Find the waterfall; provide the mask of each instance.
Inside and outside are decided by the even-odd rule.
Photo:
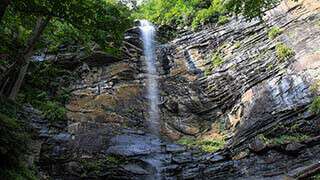
[[[159,102],[158,76],[157,72],[156,63],[156,59],[154,43],[155,39],[154,40],[155,34],[155,28],[151,23],[146,20],[140,20],[140,29],[143,41],[144,53],[147,70],[147,96],[149,103],[149,107],[148,111],[149,115],[148,122],[149,130],[153,133],[157,135],[159,135],[160,129],[160,118],[158,106]]]

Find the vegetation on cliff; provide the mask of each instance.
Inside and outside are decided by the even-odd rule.
[[[266,0],[262,1],[252,0],[247,1],[231,0],[226,1],[218,0],[151,0],[146,0],[143,4],[138,10],[133,17],[140,18],[144,18],[149,20],[159,25],[170,25],[175,27],[179,26],[180,27],[190,26],[191,25],[193,29],[197,29],[201,25],[209,23],[214,23],[223,24],[228,21],[228,17],[225,15],[239,14],[243,15],[248,18],[253,18],[262,15],[264,11],[265,11],[275,6],[280,0]]]
[[[17,107],[23,104],[28,103],[42,111],[46,118],[53,122],[64,120],[66,111],[63,104],[68,101],[69,93],[67,87],[74,76],[73,74],[61,67],[54,65],[54,62],[35,62],[31,61],[31,56],[42,53],[58,55],[56,54],[66,46],[73,45],[80,47],[82,53],[86,54],[90,53],[93,49],[98,49],[114,55],[121,55],[120,47],[122,43],[123,34],[132,24],[130,17],[130,10],[124,5],[115,0],[87,0],[73,1],[27,0],[23,1],[17,0],[5,0],[0,6],[0,96],[17,101],[12,105],[6,100],[1,101],[0,111],[1,146],[0,150],[1,160],[1,179],[34,179],[32,174],[25,166],[25,161],[24,156],[28,150],[26,147],[31,134],[26,131],[26,125],[20,122],[17,116],[17,112],[13,112],[11,106]]]
[[[36,179],[33,173],[26,166],[24,156],[28,151],[28,144],[31,134],[24,123],[20,121],[17,115],[18,108],[23,104],[30,104],[41,111],[45,117],[52,125],[66,120],[65,116],[67,111],[65,107],[70,98],[70,85],[79,78],[77,73],[73,73],[65,64],[57,62],[63,58],[52,61],[37,62],[31,61],[31,56],[43,53],[57,55],[65,48],[71,46],[78,48],[79,53],[88,55],[92,50],[104,51],[114,55],[121,55],[121,45],[124,31],[132,25],[132,17],[139,18],[146,18],[160,25],[168,25],[182,28],[186,26],[196,29],[205,24],[212,22],[221,25],[228,22],[233,13],[240,14],[250,18],[261,15],[263,11],[277,4],[278,0],[268,0],[260,1],[252,0],[246,1],[230,0],[226,1],[218,0],[151,0],[142,5],[134,14],[123,5],[111,0],[50,1],[46,0],[41,1],[31,0],[22,1],[14,0],[6,0],[4,4],[0,6],[0,49],[0,97],[8,97],[14,101],[0,100],[0,152],[1,168],[0,173],[6,179]],[[123,127],[122,119],[129,117],[138,117],[138,124],[143,124],[143,111],[139,112],[140,108],[132,107],[126,102],[140,96],[140,87],[128,86],[124,85],[113,90],[115,94],[109,94],[96,99],[104,103],[102,107],[112,115],[116,108],[129,107],[119,111],[119,121]],[[177,142],[190,148],[197,148],[205,152],[215,152],[223,148],[226,142],[224,137],[214,137],[207,139],[183,137]],[[81,165],[84,170],[84,178],[92,172],[97,174],[107,168],[120,165],[127,161],[124,157],[108,156],[104,160],[90,161],[84,160]],[[219,70],[228,66],[230,59],[215,46],[211,46],[207,57],[209,68],[205,70],[205,75],[211,75],[215,69]],[[275,144],[279,145],[304,141],[312,136],[298,132],[290,133],[285,132],[278,136],[272,136],[260,137],[268,144]],[[294,55],[294,51],[282,43],[278,43],[272,50],[274,56],[274,49],[280,63],[284,62]],[[233,85],[228,86],[231,81],[221,73],[226,83],[216,88],[228,87],[231,95],[226,97],[237,101],[242,92],[233,98]],[[242,49],[249,47],[241,37],[231,40],[234,49]],[[310,111],[319,114],[320,110],[320,97],[316,96],[310,106]],[[273,26],[268,33],[269,39],[273,40],[282,33],[282,29]],[[263,74],[265,69],[262,65],[257,68],[257,72],[249,68],[248,77],[252,74]],[[228,101],[220,101],[227,105],[219,114],[227,112],[233,104]],[[173,110],[181,110],[180,102],[172,102]],[[118,77],[109,82],[114,86],[115,81],[126,81]],[[122,76],[130,76],[131,70],[123,71]],[[214,86],[208,86],[211,92],[214,92]],[[106,117],[101,116],[101,121],[105,122]],[[178,101],[181,96],[176,92]],[[271,64],[271,69],[278,64]],[[98,90],[100,95],[100,81],[99,83]],[[257,79],[253,83],[261,83]],[[188,111],[189,107],[181,107]],[[245,72],[239,69],[233,71]],[[264,32],[264,39],[268,39]],[[247,69],[247,65],[240,68]],[[319,89],[318,85],[313,89]],[[193,111],[199,111],[195,107]]]
[[[17,111],[19,111],[20,107],[19,105],[11,101],[8,101],[1,98],[0,101],[0,145],[1,143],[0,152],[0,169],[1,179],[30,179],[36,179],[33,171],[26,167],[26,156],[29,152],[28,143],[30,141],[31,135],[24,121],[18,120]]]
[[[130,12],[126,7],[112,0],[104,1],[105,0],[94,1],[90,0],[72,1],[32,1],[34,0],[20,1],[13,0],[4,8],[5,12],[1,20],[0,32],[1,46],[0,44],[1,61],[5,61],[5,72],[1,73],[0,80],[1,95],[7,96],[11,99],[15,99],[21,86],[27,71],[30,61],[30,57],[36,52],[41,49],[54,50],[60,45],[65,43],[83,46],[88,52],[97,45],[103,50],[116,54],[121,44],[123,36],[123,32],[131,25]]]

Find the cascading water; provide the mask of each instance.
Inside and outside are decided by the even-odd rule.
[[[155,27],[151,23],[146,20],[140,20],[140,29],[142,37],[144,50],[145,61],[147,69],[147,96],[149,103],[149,110],[148,108],[149,117],[147,121],[149,129],[154,135],[159,136],[160,132],[160,117],[158,105],[159,103],[158,75],[157,72],[156,63],[155,46],[154,48]],[[161,171],[162,163],[159,159],[155,158],[147,161],[149,163],[155,168],[155,172],[149,179],[157,180],[161,179]],[[161,150],[161,146],[159,144],[159,150]]]
[[[149,108],[148,113],[149,111],[148,125],[150,129],[151,132],[157,135],[159,135],[160,127],[160,121],[159,123],[160,118],[158,106],[159,102],[158,76],[156,66],[156,60],[154,42],[155,32],[155,28],[149,21],[145,20],[140,20],[140,29],[143,41],[144,50],[144,54],[147,67],[147,96],[149,103]]]

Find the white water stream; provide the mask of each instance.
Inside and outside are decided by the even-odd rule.
[[[149,103],[149,107],[148,111],[149,115],[148,122],[149,130],[153,133],[157,135],[159,135],[160,129],[160,118],[158,105],[159,103],[159,98],[158,79],[158,75],[156,65],[155,44],[154,46],[155,38],[155,28],[149,21],[145,20],[140,20],[140,29],[143,41],[144,53],[147,69],[147,96]]]
[[[148,126],[150,131],[154,134],[159,137],[160,135],[160,115],[158,106],[159,102],[158,73],[157,74],[156,62],[155,43],[154,45],[155,39],[155,28],[149,21],[145,20],[140,20],[140,29],[143,42],[144,52],[145,61],[147,69],[147,96],[149,104],[148,112],[149,116],[147,120]],[[155,172],[150,179],[158,180],[161,179],[160,171],[162,165],[161,161],[156,158],[149,160],[149,163],[153,165],[155,169]],[[161,149],[160,145],[158,149]]]

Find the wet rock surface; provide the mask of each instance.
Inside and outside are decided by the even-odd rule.
[[[81,77],[71,85],[72,98],[67,107],[68,124],[61,125],[59,129],[47,126],[45,120],[32,117],[34,126],[44,139],[40,149],[39,165],[44,179],[50,177],[54,179],[207,179],[275,179],[306,178],[317,172],[319,168],[320,152],[320,116],[309,111],[308,107],[317,93],[310,90],[310,86],[320,78],[319,63],[320,29],[316,23],[320,21],[319,10],[305,3],[289,4],[278,7],[267,14],[264,21],[233,20],[224,26],[206,28],[198,32],[187,33],[165,45],[158,45],[157,56],[161,101],[159,105],[161,112],[161,137],[155,136],[148,130],[146,121],[148,105],[145,95],[146,72],[142,54],[142,42],[137,28],[129,29],[126,35],[123,50],[125,55],[119,59],[97,52],[92,57],[82,58],[74,69]],[[200,138],[207,133],[225,135],[227,143],[223,149],[215,153],[205,153],[195,148],[188,148],[173,142],[184,136],[196,137]],[[276,45],[281,42],[294,50],[295,54],[281,61],[276,52]],[[273,25],[283,28],[282,34],[272,40],[268,38],[268,31]],[[218,55],[224,62],[218,65],[211,60]]]

